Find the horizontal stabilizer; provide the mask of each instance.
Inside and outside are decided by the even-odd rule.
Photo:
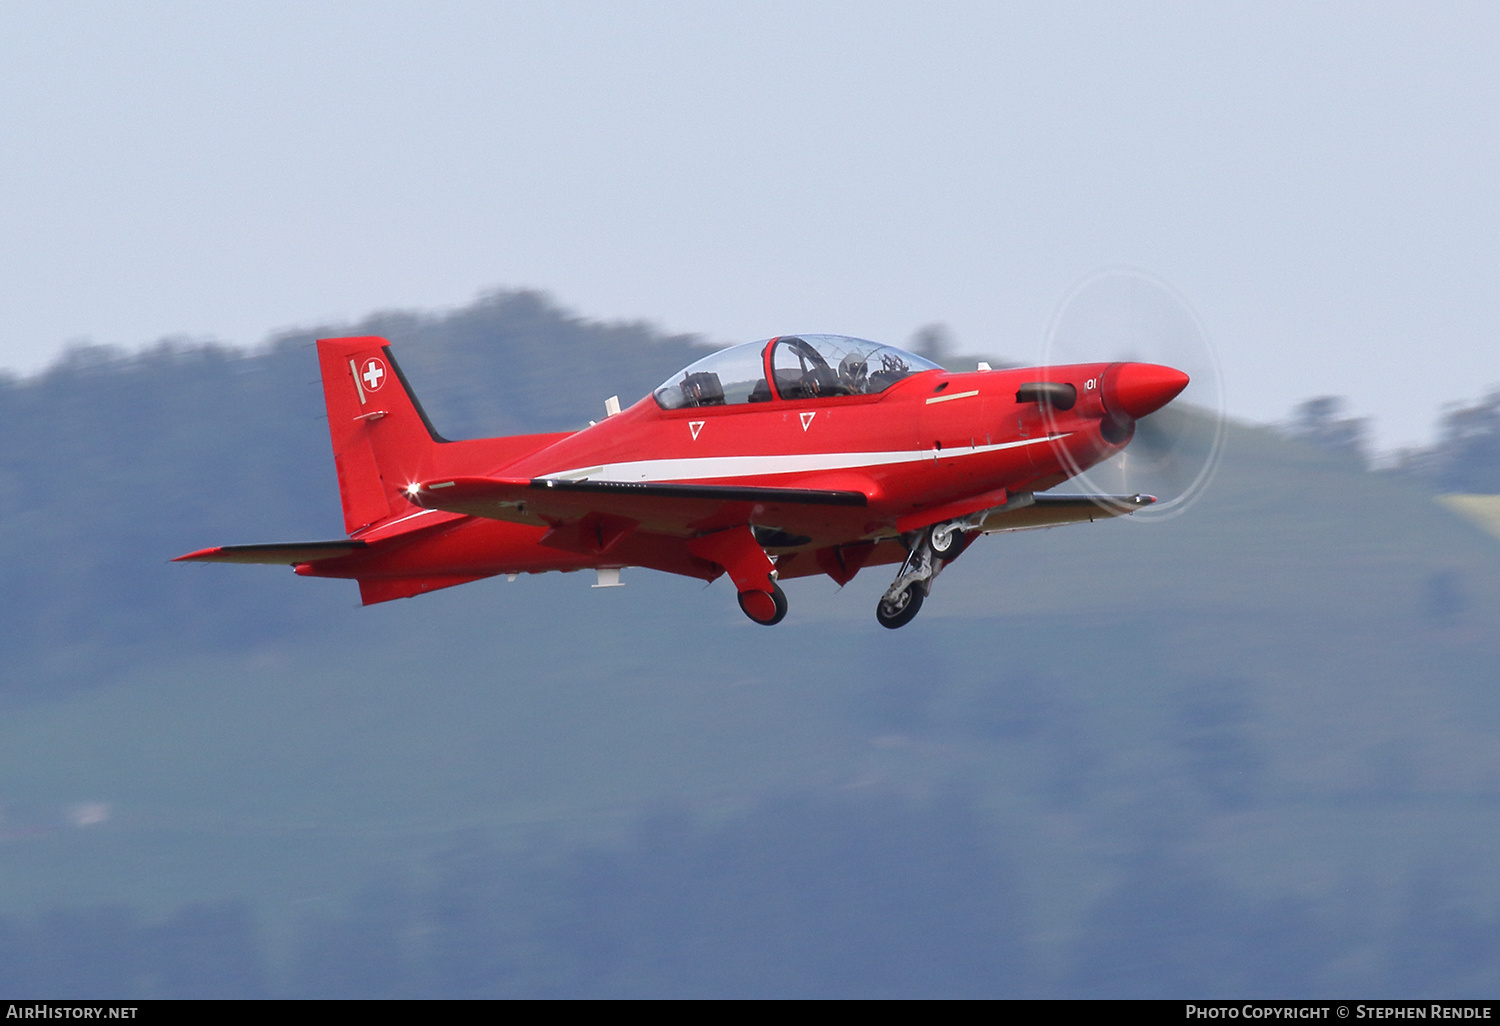
[[[985,519],[982,530],[986,533],[1053,527],[1067,524],[1107,519],[1135,512],[1157,502],[1154,496],[1140,494],[1127,496],[1056,495],[1036,494],[1032,503],[1011,510],[994,513]]]
[[[220,546],[200,550],[178,557],[172,561],[185,561],[277,565],[297,565],[350,555],[366,547],[366,542],[353,540]]]

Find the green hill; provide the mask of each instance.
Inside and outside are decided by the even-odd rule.
[[[826,580],[792,582],[788,620],[770,631],[747,622],[727,588],[626,570],[626,588],[593,592],[583,574],[490,581],[362,610],[351,586],[261,568],[165,566],[167,557],[205,544],[337,535],[337,507],[311,352],[291,338],[258,355],[179,347],[137,357],[77,354],[47,374],[0,390],[7,708],[0,730],[0,952],[105,950],[72,976],[50,977],[34,957],[0,973],[16,995],[52,982],[71,994],[109,983],[134,993],[483,994],[1484,994],[1500,983],[1499,750],[1500,544],[1411,485],[1248,425],[1231,424],[1222,467],[1204,501],[1162,523],[1113,522],[985,538],[945,573],[916,623],[889,633],[872,616],[887,570],[867,571],[842,591]],[[445,318],[385,317],[357,329],[386,333],[440,425],[510,432],[579,424],[611,393],[631,402],[696,353],[691,341],[573,320],[533,295],[501,295]]]

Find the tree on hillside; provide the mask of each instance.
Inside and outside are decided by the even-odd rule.
[[[1368,418],[1340,417],[1347,402],[1342,396],[1320,396],[1305,400],[1295,408],[1288,433],[1293,439],[1331,453],[1351,458],[1365,465],[1368,457]]]
[[[1439,484],[1447,491],[1487,493],[1500,493],[1500,387],[1473,405],[1454,407],[1444,416],[1439,445]]]
[[[1437,443],[1431,447],[1406,450],[1400,453],[1395,463],[1394,471],[1417,479],[1440,492],[1492,494],[1500,493],[1500,387],[1495,387],[1483,398],[1472,404],[1452,404],[1443,416]]]
[[[318,337],[377,334],[387,337],[439,430],[454,438],[582,428],[612,393],[631,403],[706,350],[693,336],[667,336],[642,323],[600,323],[573,316],[537,292],[495,292],[464,308],[439,314],[385,313],[365,321],[285,334],[255,353],[189,340],[167,340],[136,354],[110,347],[75,347],[42,374],[26,378],[0,377],[0,646],[11,670],[0,682],[0,696],[88,686],[104,665],[117,666],[157,644],[179,651],[252,645],[263,638],[329,630],[327,598],[276,570],[226,576],[166,562],[191,549],[230,542],[339,536],[338,499],[313,342]]]

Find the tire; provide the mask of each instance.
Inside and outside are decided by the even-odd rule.
[[[788,611],[788,603],[783,591],[778,584],[772,582],[770,592],[754,590],[741,591],[737,594],[740,607],[747,617],[756,623],[766,626],[772,626],[782,621]]]
[[[889,629],[898,629],[913,620],[922,606],[925,595],[919,583],[913,583],[903,590],[894,602],[888,602],[883,599],[877,604],[876,616],[879,623]]]
[[[934,530],[929,536],[929,543],[934,556],[945,561],[956,558],[958,554],[962,552],[966,544],[966,533],[956,530],[949,533],[946,547],[940,549],[937,543],[938,535]]]

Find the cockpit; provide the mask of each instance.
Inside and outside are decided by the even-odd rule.
[[[879,393],[911,374],[941,368],[935,363],[895,347],[841,335],[805,334],[777,338],[735,346],[707,356],[669,378],[652,395],[664,410],[698,407],[789,400],[818,399]]]

